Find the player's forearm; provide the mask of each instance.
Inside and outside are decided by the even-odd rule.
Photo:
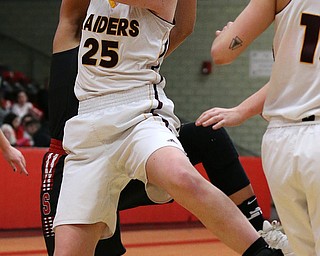
[[[275,13],[275,5],[273,0],[251,0],[247,7],[245,8],[232,24],[230,23],[222,29],[217,31],[215,40],[213,42],[211,49],[211,55],[215,64],[227,64],[233,62],[240,54],[244,52],[251,43],[270,26],[274,19]]]
[[[11,146],[9,142],[6,138],[1,130],[0,131],[0,149],[2,152],[6,152],[10,147]]]
[[[170,41],[169,48],[167,52],[166,57],[170,55],[178,46],[182,44],[185,39],[194,31],[194,28],[196,20],[196,10],[197,0],[178,0],[177,7],[175,15],[175,27],[171,30],[170,35]]]
[[[262,112],[268,89],[269,83],[268,83],[258,91],[249,97],[241,103],[236,107],[241,114],[243,120],[246,120],[256,115],[260,115]]]
[[[61,22],[58,27],[53,41],[53,53],[61,52],[64,51],[72,49],[78,46],[80,42],[81,32],[81,25],[73,25],[66,23]]]
[[[74,48],[79,45],[81,34],[81,29],[83,21],[86,15],[87,10],[90,0],[63,0],[61,5],[59,23],[55,35],[53,42],[53,51],[54,53],[63,51],[68,50]]]

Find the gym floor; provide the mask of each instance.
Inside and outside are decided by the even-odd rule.
[[[172,224],[140,225],[122,226],[122,239],[127,251],[126,256],[183,256],[196,256],[194,255],[209,256],[215,255],[224,256],[237,256],[238,254],[228,248],[199,223],[187,224],[180,223],[176,224]],[[44,241],[40,230],[16,230],[14,231],[0,231],[0,256],[45,256],[46,254]]]

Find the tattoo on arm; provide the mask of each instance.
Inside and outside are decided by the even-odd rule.
[[[242,46],[243,41],[237,36],[234,38],[233,38],[229,46],[229,49],[234,50]]]

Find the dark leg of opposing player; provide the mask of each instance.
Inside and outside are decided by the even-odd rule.
[[[55,153],[48,151],[45,155],[43,159],[42,166],[42,181],[40,197],[41,209],[42,229],[48,254],[49,256],[53,256],[54,252],[54,233],[52,227],[53,221],[56,213],[56,209],[62,180],[62,175],[65,155],[57,153]]]
[[[63,174],[63,170],[65,155],[49,152],[44,155],[42,166],[42,173],[41,200],[41,207],[42,229],[44,237],[48,255],[53,256],[54,254],[54,241],[55,237],[52,229],[52,225],[56,212],[57,204],[60,191]],[[116,230],[114,235],[111,239],[100,240],[97,245],[95,253],[95,256],[119,256],[123,255],[126,251],[122,243],[120,235],[120,231],[119,218],[118,219]]]

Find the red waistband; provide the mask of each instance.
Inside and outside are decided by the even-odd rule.
[[[62,145],[62,141],[54,139],[51,139],[50,144],[49,150],[48,151],[52,153],[58,153],[56,154],[66,155],[66,153],[63,148]]]

